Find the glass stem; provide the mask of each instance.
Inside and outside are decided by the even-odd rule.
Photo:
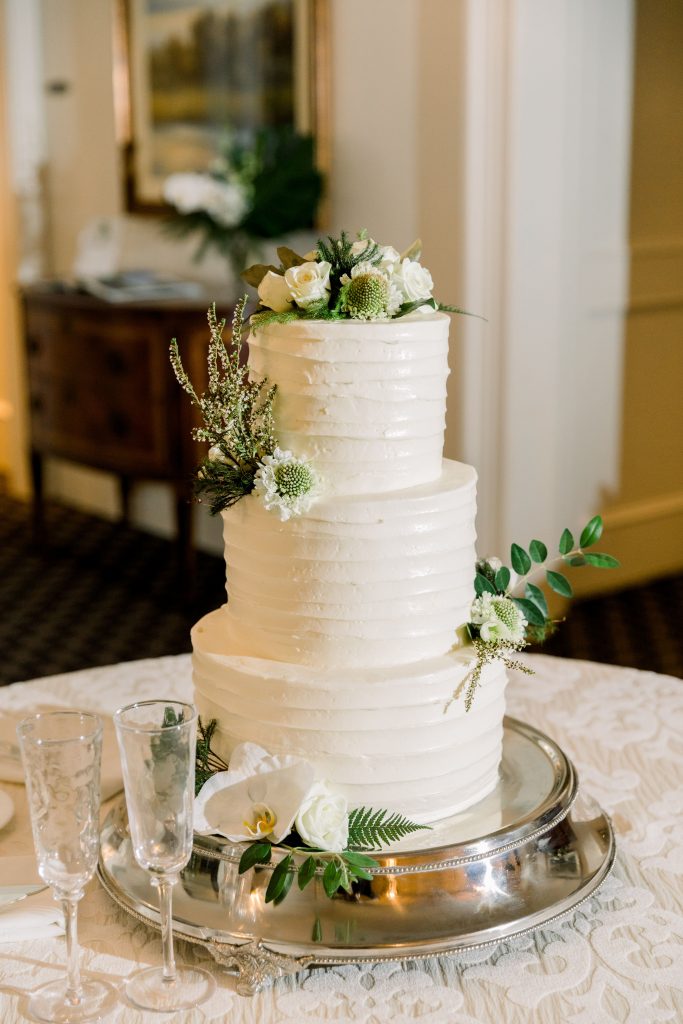
[[[172,891],[178,876],[170,875],[163,875],[154,881],[159,891],[159,898],[163,955],[163,982],[173,983],[176,979],[176,967],[173,944],[172,915]]]
[[[79,896],[68,896],[61,899],[65,922],[65,933],[67,949],[67,978],[66,1001],[72,1005],[78,1005],[82,997],[82,989],[80,973],[78,936],[77,927],[77,911]]]

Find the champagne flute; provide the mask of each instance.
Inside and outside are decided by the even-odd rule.
[[[118,1001],[115,988],[100,980],[81,980],[77,934],[77,906],[84,893],[84,887],[94,874],[99,846],[100,772],[101,763],[102,723],[98,716],[76,711],[61,711],[32,715],[22,720],[17,728],[24,768],[32,829],[40,876],[52,889],[54,899],[61,902],[64,910],[67,950],[67,979],[49,983],[34,992],[29,1001],[29,1012],[37,1020],[67,1024],[100,1020],[113,1010]]]
[[[134,856],[139,865],[152,874],[151,882],[159,893],[163,956],[163,967],[145,969],[132,975],[126,985],[126,993],[131,1002],[143,1009],[167,1012],[195,1007],[210,997],[215,989],[215,981],[208,972],[196,967],[177,967],[174,956],[172,928],[172,890],[191,855],[193,835],[194,778],[197,714],[192,705],[170,700],[152,700],[133,704],[117,710],[114,720],[121,755],[126,798]]]

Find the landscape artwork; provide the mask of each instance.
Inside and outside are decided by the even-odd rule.
[[[247,141],[258,128],[295,124],[295,69],[297,9],[302,0],[127,0],[125,10],[129,76],[130,123],[128,165],[130,207],[160,203],[164,178],[175,172],[206,170],[227,134]]]

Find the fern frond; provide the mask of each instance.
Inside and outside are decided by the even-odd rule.
[[[349,814],[349,821],[348,847],[352,849],[367,849],[376,850],[384,846],[397,841],[407,835],[420,830],[430,829],[430,826],[421,825],[414,822],[397,812],[391,812],[384,809],[375,810],[371,808],[360,807],[354,810]]]

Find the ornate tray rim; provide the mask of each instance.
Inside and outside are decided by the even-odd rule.
[[[536,815],[528,814],[509,827],[456,844],[416,850],[400,850],[377,857],[381,866],[372,873],[376,876],[397,876],[457,870],[482,860],[508,857],[516,849],[520,858],[554,838],[554,831],[566,818],[579,829],[575,834],[586,845],[599,836],[602,859],[579,877],[575,889],[516,918],[470,932],[409,940],[388,941],[385,945],[332,946],[294,938],[246,936],[177,917],[174,921],[175,935],[207,949],[219,964],[239,973],[238,992],[251,995],[267,981],[311,967],[423,958],[479,948],[491,948],[516,935],[525,934],[568,915],[594,894],[612,869],[616,852],[613,828],[608,817],[591,799],[582,820],[576,771],[559,746],[533,726],[507,717],[506,727],[542,749],[554,768],[554,776],[548,796],[538,804]],[[127,892],[108,871],[103,851],[106,836],[116,830],[116,819],[122,809],[120,804],[112,810],[103,824],[98,877],[108,895],[133,918],[159,929],[159,913],[134,892]],[[201,858],[233,864],[240,856],[242,845],[207,843],[206,837],[199,837],[194,849]]]

